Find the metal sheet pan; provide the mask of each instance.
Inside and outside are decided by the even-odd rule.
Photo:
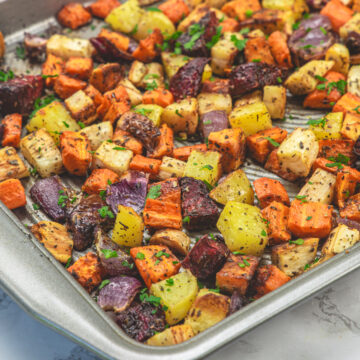
[[[170,359],[188,360],[200,358],[224,345],[278,313],[302,300],[358,267],[360,263],[360,244],[356,245],[347,253],[340,254],[253,303],[185,343],[170,347],[157,348],[141,344],[130,339],[97,305],[85,291],[47,251],[37,241],[23,224],[30,224],[42,220],[45,216],[33,212],[31,198],[26,208],[11,212],[0,203],[0,286],[32,316],[61,333],[91,350],[104,359]],[[64,2],[60,0],[8,0],[4,2],[0,2],[0,29],[4,30],[9,51],[14,50],[16,43],[23,37],[23,28],[32,33],[41,33],[50,25],[55,23],[51,17]],[[290,131],[299,126],[304,126],[309,117],[320,118],[321,112],[306,113],[295,101],[290,99],[286,119],[291,112],[292,119],[276,124]],[[278,177],[248,160],[243,167],[251,181],[261,176]],[[25,63],[17,60],[13,54],[9,52],[6,61],[17,72],[21,73]],[[96,33],[101,24],[95,21],[96,29],[83,29],[70,35],[89,37],[92,32]],[[282,180],[292,198],[298,190],[297,185]],[[70,178],[65,178],[64,182],[75,187],[80,184]],[[32,185],[35,179],[29,179],[24,182],[27,189]],[[33,67],[30,72],[39,74],[39,68]]]

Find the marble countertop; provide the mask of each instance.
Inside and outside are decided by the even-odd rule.
[[[334,283],[321,292],[273,318],[250,332],[240,337],[232,343],[207,357],[207,360],[229,359],[260,360],[266,359],[287,360],[306,360],[317,359],[336,360],[352,360],[359,359],[358,345],[360,330],[360,269]],[[99,360],[94,355],[31,318],[4,293],[0,289],[0,359],[7,360]]]

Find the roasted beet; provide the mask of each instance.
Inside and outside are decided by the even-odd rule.
[[[208,138],[210,133],[213,132],[220,131],[224,129],[228,128],[228,120],[226,112],[221,110],[213,110],[215,111],[211,111],[207,112],[201,116],[199,124],[199,129],[201,133],[203,139],[204,139]]]
[[[209,62],[209,58],[200,57],[189,61],[188,63],[181,67],[171,79],[169,88],[173,95],[176,101],[180,100],[188,96],[192,97],[196,97],[200,90],[202,78],[203,73],[205,65]]]
[[[229,315],[230,315],[236,312],[246,305],[247,303],[247,299],[237,291],[236,290],[232,293],[230,301]]]
[[[152,120],[141,114],[130,111],[124,114],[121,119],[121,129],[128,132],[138,139],[144,144],[145,148],[149,151],[153,151],[157,143],[157,139],[160,135],[160,131],[154,124]]]
[[[131,47],[129,45],[129,52],[125,52],[114,46],[109,39],[100,36],[95,38],[91,38],[90,41],[96,50],[98,55],[105,61],[110,62],[125,60],[130,61],[135,60],[131,54],[133,51],[134,45],[134,41],[130,41]]]
[[[207,229],[215,225],[219,215],[219,210],[215,202],[209,197],[207,187],[202,181],[189,177],[180,178],[181,193],[182,199],[182,206],[183,218],[188,217],[190,220],[183,225],[189,230],[198,230]]]
[[[28,115],[32,110],[35,100],[41,96],[43,88],[43,80],[41,76],[29,76],[31,75],[14,78],[5,82],[0,82],[0,114],[5,115],[13,113],[19,113],[23,115]]]
[[[58,176],[54,176],[38,180],[37,180],[30,190],[31,197],[35,203],[39,205],[42,210],[52,219],[55,221],[60,222],[64,221],[66,216],[65,208],[68,197],[62,184]]]
[[[120,276],[110,279],[109,283],[104,287],[100,291],[97,300],[98,305],[105,310],[110,310],[116,312],[120,312],[126,310],[130,305],[133,300],[141,288],[142,284],[139,280],[133,277],[125,276]]]
[[[205,280],[219,271],[224,264],[230,252],[220,235],[205,235],[198,241],[188,254],[182,263],[182,267],[190,269],[194,276],[201,280]]]
[[[139,214],[144,208],[147,191],[148,182],[148,178],[144,173],[135,171],[130,171],[117,182],[107,187],[107,191],[106,202],[111,208],[116,215],[118,211],[118,205],[122,205],[130,207],[134,209]]]
[[[25,33],[24,41],[24,45],[26,53],[27,59],[28,57],[31,61],[35,61],[39,62],[43,60],[45,56],[46,52],[46,49],[47,39],[43,38],[39,36],[28,34],[30,33]]]
[[[360,33],[354,31],[350,31],[352,32],[349,32],[347,37],[345,40],[345,44],[347,47],[350,53],[350,54],[355,55],[360,53]]]
[[[105,234],[99,226],[95,231],[95,243],[98,257],[104,270],[109,276],[130,275],[135,275],[137,272],[133,261],[131,256],[124,251]]]
[[[134,301],[131,306],[126,310],[117,315],[116,320],[117,324],[121,327],[126,334],[132,338],[138,341],[143,342],[155,334],[155,332],[162,332],[165,328],[165,317],[164,313],[160,308],[156,308],[146,302],[139,303]]]

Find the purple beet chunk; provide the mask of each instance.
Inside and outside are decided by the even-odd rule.
[[[183,268],[189,268],[193,275],[203,281],[220,270],[223,266],[230,252],[220,235],[213,236],[205,235],[198,241],[188,254],[182,263]]]
[[[142,343],[155,334],[155,332],[162,332],[165,328],[165,315],[162,309],[153,306],[146,302],[139,303],[134,301],[129,308],[117,315],[116,320],[117,324],[121,327],[126,334],[132,338]]]
[[[247,304],[247,301],[245,297],[240,294],[239,293],[238,291],[234,291],[232,294],[230,301],[229,312],[228,316],[236,312],[242,308]]]
[[[204,139],[208,138],[210,133],[220,131],[225,129],[228,128],[228,120],[227,115],[225,111],[217,110],[213,110],[215,111],[210,111],[206,113],[201,116],[199,125],[202,136],[203,140]]]
[[[210,227],[215,226],[219,216],[219,210],[215,202],[209,197],[207,188],[204,182],[190,177],[180,178],[180,182],[182,202],[182,208],[183,218],[188,217],[190,220],[183,225],[189,230],[200,230],[207,229]]]
[[[118,211],[118,205],[122,205],[130,207],[139,214],[140,214],[144,207],[146,198],[148,182],[148,178],[144,173],[135,171],[129,171],[125,177],[121,178],[119,182],[113,184],[107,188],[106,202],[111,208],[116,215]]]
[[[100,307],[105,310],[110,310],[116,312],[120,312],[126,310],[130,305],[142,286],[141,282],[137,279],[133,277],[125,276],[113,277],[108,284],[100,290],[97,301]]]
[[[59,222],[63,222],[66,216],[65,207],[58,204],[59,198],[61,195],[61,191],[64,191],[64,187],[61,183],[60,178],[56,175],[51,177],[39,180],[34,184],[30,190],[31,197],[35,203],[39,205],[42,210],[53,220]],[[64,206],[67,202],[63,202]]]
[[[101,228],[97,228],[95,231],[95,243],[98,257],[99,257],[102,267],[107,274],[112,277],[122,275],[136,275],[137,271],[135,265],[131,256],[124,251],[115,243],[103,232]]]

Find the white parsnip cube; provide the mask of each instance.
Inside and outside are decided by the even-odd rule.
[[[218,110],[224,111],[228,114],[230,114],[232,107],[232,97],[228,94],[206,93],[200,93],[197,98],[199,111],[200,116],[207,112]]]
[[[360,240],[360,232],[356,229],[350,229],[347,225],[341,224],[334,229],[333,229],[328,238],[324,244],[322,250],[322,255],[327,256],[331,256],[339,253],[351,247]]]
[[[97,117],[96,107],[92,99],[81,90],[79,90],[65,100],[65,104],[71,115],[75,119],[82,122],[87,125],[95,121]]]
[[[164,156],[162,160],[162,162],[158,176],[161,180],[163,180],[174,177],[182,177],[184,174],[186,163],[186,162],[173,158],[165,156]]]
[[[105,121],[107,122],[103,122],[86,127],[78,132],[82,135],[86,135],[90,143],[91,149],[93,151],[97,150],[100,145],[105,141],[107,140],[111,140],[113,136],[113,127],[110,121]]]

